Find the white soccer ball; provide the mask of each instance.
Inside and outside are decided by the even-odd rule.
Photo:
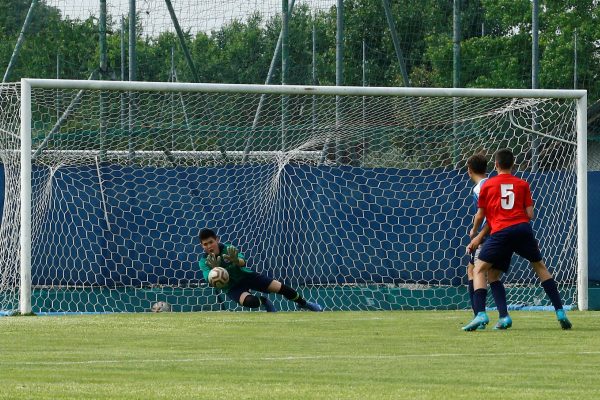
[[[158,301],[160,302],[157,302],[152,305],[151,311],[156,313],[161,312],[169,312],[171,311],[171,307],[169,303],[162,301]]]
[[[209,272],[208,277],[209,284],[214,287],[219,289],[224,287],[229,281],[229,274],[227,270],[221,267],[215,267]]]

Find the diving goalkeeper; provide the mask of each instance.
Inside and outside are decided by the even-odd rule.
[[[221,267],[227,270],[229,274],[229,282],[221,290],[226,293],[229,298],[244,307],[253,308],[263,307],[268,312],[277,312],[276,308],[267,297],[254,295],[250,291],[256,291],[264,293],[279,293],[287,299],[296,303],[300,308],[320,313],[323,309],[319,304],[307,301],[294,289],[265,275],[257,273],[246,266],[246,258],[233,245],[220,243],[220,239],[212,229],[202,229],[198,235],[204,252],[199,261],[199,266],[203,273],[204,279],[209,283],[208,276],[212,268]]]

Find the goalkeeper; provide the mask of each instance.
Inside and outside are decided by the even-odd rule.
[[[229,274],[229,282],[221,290],[226,293],[229,298],[242,306],[250,308],[258,308],[263,306],[267,312],[275,312],[276,308],[267,297],[251,294],[251,290],[266,293],[277,293],[296,303],[300,308],[318,312],[323,310],[319,304],[306,301],[297,291],[286,285],[265,275],[253,271],[246,266],[246,258],[233,245],[220,243],[219,238],[212,229],[202,229],[198,235],[204,252],[199,261],[199,266],[202,271],[204,279],[208,282],[208,275],[212,268],[221,267],[227,270]]]

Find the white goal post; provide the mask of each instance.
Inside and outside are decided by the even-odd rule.
[[[213,309],[211,303],[226,302],[199,278],[195,261],[200,253],[196,232],[204,226],[215,228],[224,241],[233,242],[257,261],[251,267],[285,281],[329,309],[368,309],[465,308],[464,279],[466,233],[472,212],[465,162],[470,155],[483,150],[490,158],[497,149],[510,146],[517,156],[517,174],[531,182],[538,215],[534,228],[543,253],[568,304],[587,310],[587,93],[583,90],[402,88],[248,85],[23,79],[20,83],[20,140],[4,149],[5,193],[3,224],[11,224],[6,207],[20,206],[18,230],[18,272],[10,258],[5,260],[3,275],[19,276],[18,311],[94,312],[147,310],[150,302],[167,300],[179,311]],[[531,271],[514,258],[507,282],[510,304],[530,306],[547,304]],[[9,168],[20,173],[19,201],[9,199]],[[11,152],[19,152],[18,165],[10,166]],[[5,299],[0,309],[11,309],[11,299]],[[15,137],[14,127],[0,126],[5,131]]]

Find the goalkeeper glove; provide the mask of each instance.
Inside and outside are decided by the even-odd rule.
[[[220,267],[221,263],[221,259],[222,260],[220,256],[215,256],[214,254],[210,254],[207,256],[206,263],[211,269],[218,267]]]
[[[233,246],[229,246],[227,250],[227,255],[224,255],[225,262],[226,261],[231,263],[235,266],[240,266],[239,252],[237,248]]]

